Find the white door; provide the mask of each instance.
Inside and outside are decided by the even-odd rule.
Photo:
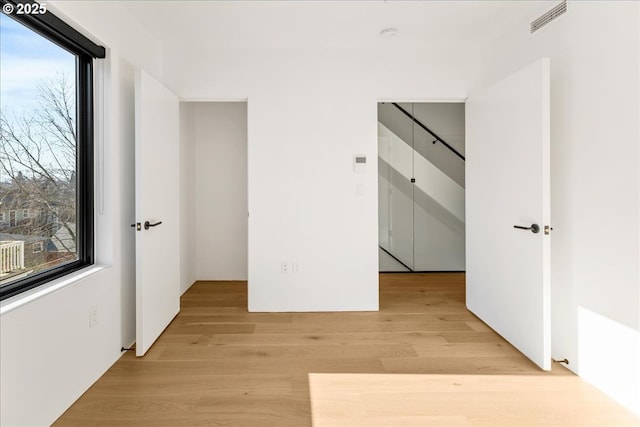
[[[543,369],[547,370],[551,368],[550,339],[550,237],[545,229],[550,223],[550,181],[549,174],[550,112],[549,59],[545,58],[511,75],[468,98],[466,105],[466,281],[467,307],[471,311]],[[537,226],[540,230],[523,229]]]
[[[143,356],[179,311],[179,195],[178,191],[179,119],[179,102],[176,96],[144,71],[139,71],[136,77],[135,95],[136,133],[135,147],[136,239],[136,356]]]

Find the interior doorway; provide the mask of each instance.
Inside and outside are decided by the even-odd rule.
[[[465,271],[465,103],[423,103],[383,102],[378,104],[378,126],[379,260],[380,272]]]
[[[183,251],[185,269],[191,277],[185,281],[189,285],[198,280],[248,280],[248,254],[247,125],[247,102],[187,102],[181,102],[181,139],[183,180],[182,185]]]

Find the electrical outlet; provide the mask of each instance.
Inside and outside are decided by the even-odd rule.
[[[290,265],[288,261],[281,261],[281,273],[286,274],[290,272]]]
[[[293,261],[292,264],[292,273],[298,273],[300,270],[300,263],[297,261]]]
[[[98,321],[98,315],[97,306],[93,305],[89,307],[89,328],[92,328],[97,325]]]

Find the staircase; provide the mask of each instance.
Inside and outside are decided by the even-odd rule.
[[[453,139],[458,138],[457,145],[464,140],[464,120],[449,120],[449,124],[439,124],[437,132],[421,121],[412,104],[379,104],[378,116],[379,190],[379,225],[380,271],[461,271],[465,270],[464,257],[464,211],[464,155],[445,140],[443,131]],[[447,117],[456,117],[444,112],[442,122],[446,122]]]

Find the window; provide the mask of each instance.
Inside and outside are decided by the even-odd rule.
[[[23,0],[0,0],[3,12],[0,16],[0,131],[0,208],[10,212],[9,220],[0,224],[1,267],[0,276],[0,300],[12,296],[93,263],[93,59],[105,57],[105,49],[95,44],[48,11],[45,3]],[[31,242],[32,251],[25,252],[26,242]]]

